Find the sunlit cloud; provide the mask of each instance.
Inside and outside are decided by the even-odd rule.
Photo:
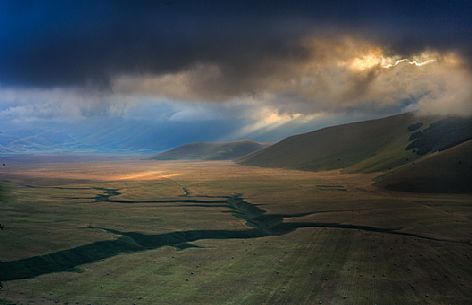
[[[262,107],[275,107],[279,116],[267,115],[254,126],[280,126],[284,121],[296,119],[298,115],[308,115],[322,112],[333,113],[340,113],[358,108],[371,108],[373,112],[383,108],[397,107],[400,112],[405,103],[415,105],[421,110],[441,110],[441,114],[463,114],[470,102],[469,96],[470,88],[466,84],[471,78],[470,71],[466,69],[459,55],[452,52],[443,52],[428,50],[410,54],[397,54],[385,47],[370,41],[345,35],[337,37],[308,37],[300,40],[299,45],[306,51],[304,56],[275,61],[268,70],[248,71],[246,75],[235,78],[232,73],[216,63],[200,63],[185,70],[158,75],[122,76],[115,78],[112,83],[113,92],[120,95],[143,95],[163,97],[180,101],[226,103],[252,96]],[[450,106],[435,107],[446,103]],[[273,119],[279,122],[266,122]]]
[[[460,54],[429,49],[409,54],[397,54],[386,47],[372,41],[347,35],[334,37],[318,36],[308,36],[298,42],[300,48],[304,50],[303,56],[276,59],[267,69],[247,67],[243,74],[237,74],[217,62],[199,62],[180,70],[156,74],[122,74],[112,77],[109,91],[89,91],[85,88],[56,89],[0,88],[0,119],[20,122],[63,120],[67,121],[87,119],[92,116],[117,117],[138,120],[166,122],[201,122],[220,121],[237,122],[240,126],[230,137],[242,137],[258,132],[275,130],[296,123],[323,121],[330,115],[341,115],[345,113],[362,112],[369,116],[378,113],[395,113],[412,110],[425,114],[452,114],[467,115],[472,113],[471,73]]]
[[[439,61],[435,58],[430,58],[438,56],[435,54],[424,53],[418,56],[415,56],[416,59],[401,58],[398,56],[386,57],[379,51],[375,52],[371,52],[367,54],[360,57],[354,58],[349,64],[349,69],[356,71],[363,71],[379,67],[384,69],[388,69],[393,68],[403,63],[419,67],[432,63]]]

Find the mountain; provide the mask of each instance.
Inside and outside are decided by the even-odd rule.
[[[156,153],[165,149],[192,142],[207,141],[225,136],[233,130],[231,126],[225,126],[223,122],[219,122],[212,124],[205,122],[188,123],[184,122],[154,122],[113,118],[104,119],[98,118],[92,118],[83,121],[59,122],[38,122],[13,123],[0,120],[0,154],[25,153],[84,152],[142,154]],[[189,132],[189,130],[197,130],[198,132]]]
[[[323,170],[342,169],[348,172],[366,172],[387,171],[399,166],[409,163],[431,153],[448,149],[472,138],[472,118],[428,116],[418,116],[412,113],[407,113],[374,120],[344,124],[289,137],[271,146],[238,160],[241,164],[248,165],[289,168],[305,170]]]
[[[161,153],[152,159],[163,160],[227,160],[236,159],[264,148],[267,145],[251,141],[238,141],[234,142],[209,143],[205,142],[194,143],[183,145]]]
[[[443,192],[466,193],[472,193],[472,139],[452,148],[437,152],[424,157],[415,162],[411,162],[403,166],[401,166],[375,179],[377,180],[376,184],[387,189],[399,191],[426,192]]]

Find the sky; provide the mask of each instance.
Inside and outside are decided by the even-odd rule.
[[[472,1],[402,1],[185,1],[181,0],[143,1],[47,1],[0,0],[0,152],[55,145],[88,148],[160,150],[188,142],[245,139],[276,141],[293,134],[346,122],[362,120],[411,111],[419,114],[468,115],[472,114]]]

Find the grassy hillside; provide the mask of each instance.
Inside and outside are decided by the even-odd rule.
[[[393,170],[377,179],[377,185],[392,190],[422,192],[440,192],[463,193],[472,193],[472,139],[452,148],[434,153],[424,157],[415,162],[410,163]]]
[[[236,142],[214,143],[193,143],[180,146],[157,155],[154,159],[161,160],[227,160],[236,159],[261,149],[266,145],[251,141],[238,141]]]
[[[241,160],[242,164],[275,167],[281,167],[308,170],[325,170],[351,167],[355,165],[357,171],[372,171],[400,164],[407,158],[415,157],[413,153],[404,149],[408,142],[409,135],[407,127],[418,120],[411,114],[403,114],[377,120],[345,124],[289,137],[272,146]]]
[[[472,138],[472,119],[455,117],[421,117],[408,113],[370,121],[351,123],[327,128],[290,137],[278,143],[258,152],[250,155],[240,160],[241,164],[261,166],[289,168],[307,170],[320,170],[343,169],[348,172],[365,172],[386,171],[415,160],[426,154],[449,148]]]

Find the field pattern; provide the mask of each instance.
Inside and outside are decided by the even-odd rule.
[[[384,192],[371,184],[374,174],[342,174],[336,171],[318,173],[242,166],[229,162],[177,162],[122,161],[116,162],[21,165],[2,171],[4,195],[1,200],[0,263],[0,299],[17,304],[357,304],[470,304],[472,287],[472,224],[471,196]]]

